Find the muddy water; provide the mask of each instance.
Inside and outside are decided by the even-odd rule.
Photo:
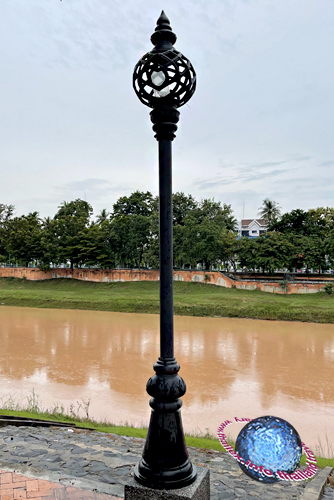
[[[327,325],[235,319],[179,317],[175,318],[175,356],[181,367],[180,373],[187,385],[187,392],[183,399],[182,417],[185,431],[208,430],[215,434],[221,422],[236,417],[254,418],[265,415],[274,415],[286,419],[296,428],[304,442],[315,449],[319,436],[324,445],[326,434],[334,445],[334,325]],[[127,421],[136,425],[148,423],[150,414],[149,397],[145,390],[147,380],[154,372],[152,367],[159,355],[159,316],[86,311],[36,309],[0,306],[0,396],[4,402],[11,398],[26,403],[34,388],[43,407],[50,407],[55,403],[63,404],[68,409],[72,403],[77,410],[79,402],[90,400],[89,415],[99,419],[105,418],[116,423]],[[229,425],[230,437],[236,437],[243,424]]]

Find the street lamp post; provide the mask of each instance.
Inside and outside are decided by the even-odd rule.
[[[176,109],[185,104],[193,95],[196,85],[196,75],[190,61],[174,48],[176,37],[172,30],[167,15],[162,11],[151,39],[154,48],[140,59],[135,67],[133,77],[133,87],[140,101],[151,108],[150,116],[155,134],[159,144],[159,249],[160,271],[160,356],[154,366],[155,373],[147,383],[146,389],[150,397],[151,415],[147,438],[143,452],[142,458],[135,468],[134,473],[135,480],[142,485],[157,489],[178,489],[189,485],[195,481],[197,476],[196,468],[189,459],[183,429],[181,415],[182,397],[186,391],[186,384],[178,374],[180,367],[174,356],[173,321],[173,237],[172,214],[172,142],[175,137],[180,112]]]

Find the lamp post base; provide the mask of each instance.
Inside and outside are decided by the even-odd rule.
[[[189,485],[178,489],[155,489],[144,486],[140,484],[133,478],[130,479],[124,490],[125,495],[124,500],[210,500],[210,470],[207,468],[197,466],[197,475],[196,480]]]
[[[183,488],[191,484],[196,480],[197,474],[197,468],[187,459],[183,465],[160,471],[161,470],[153,471],[143,458],[141,461],[135,466],[134,473],[135,480],[142,485],[154,489],[165,489],[167,490]]]

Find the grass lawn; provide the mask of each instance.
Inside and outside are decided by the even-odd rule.
[[[174,282],[174,314],[179,315],[210,317],[226,317],[313,322],[324,323],[334,323],[334,295],[328,295],[323,292],[312,294],[295,294],[287,295],[245,290],[232,289],[200,283]],[[140,313],[159,313],[159,282],[144,281],[140,282],[119,282],[111,283],[89,282],[65,278],[40,281],[32,281],[16,278],[0,278],[0,305],[48,308],[77,309]]]

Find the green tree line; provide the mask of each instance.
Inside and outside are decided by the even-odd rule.
[[[271,273],[277,270],[285,269],[292,271],[305,268],[306,272],[311,270],[316,271],[326,270],[334,265],[334,208],[323,208],[311,209],[307,211],[296,209],[282,215],[277,214],[270,218],[266,233],[254,239],[240,238],[236,245],[236,251],[240,265],[245,267],[249,270],[258,270]]]
[[[26,265],[34,263],[44,270],[61,265],[68,265],[72,268],[85,266],[105,269],[118,267],[159,268],[159,199],[148,192],[136,191],[129,196],[119,198],[110,213],[105,208],[93,219],[93,207],[86,201],[79,199],[61,204],[53,218],[40,218],[37,211],[19,217],[14,215],[15,206],[0,204],[0,263]],[[268,231],[256,238],[238,237],[236,220],[230,205],[223,204],[212,199],[205,199],[199,202],[190,195],[179,192],[173,194],[173,232],[174,268],[195,268],[198,263],[205,269],[217,268],[220,264],[225,269],[245,268],[250,271],[272,272],[285,269],[291,271],[304,268],[308,270],[325,270],[334,265],[334,208],[319,208],[306,211],[299,209],[281,215],[276,203],[265,199],[260,214],[268,220]]]
[[[30,263],[36,263],[41,269],[46,270],[53,266],[67,264],[71,267],[94,266],[101,268],[130,267],[142,267],[159,268],[159,197],[153,197],[152,193],[136,191],[128,197],[123,196],[113,205],[112,213],[104,209],[93,220],[93,208],[88,202],[79,199],[61,204],[53,218],[40,219],[38,211],[14,218],[15,206],[0,204],[0,263],[7,264],[13,263],[26,266]],[[201,262],[206,269],[224,258],[224,250],[236,236],[237,223],[230,205],[223,204],[212,199],[205,199],[198,203],[191,195],[178,192],[173,195],[174,259],[174,267],[193,267]]]

